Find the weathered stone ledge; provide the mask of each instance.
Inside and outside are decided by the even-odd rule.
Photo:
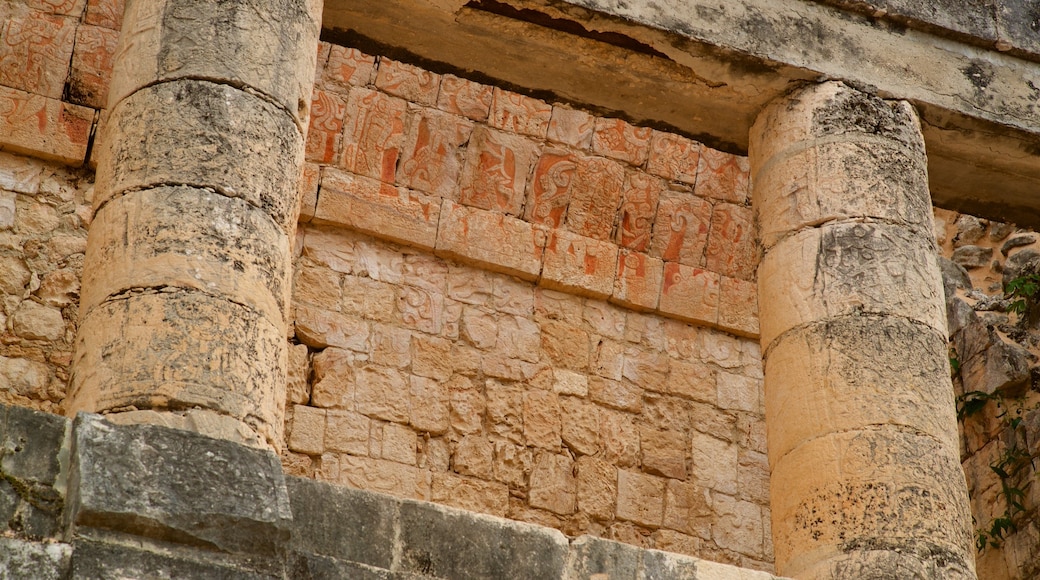
[[[18,519],[4,511],[6,536],[0,539],[0,561],[10,578],[54,579],[130,577],[311,578],[418,579],[549,578],[584,579],[607,573],[611,579],[769,580],[769,574],[587,536],[571,539],[553,529],[283,475],[278,457],[271,452],[170,428],[147,425],[114,425],[97,415],[81,414],[74,421],[22,408],[0,407],[0,461],[6,478],[17,477],[46,488],[58,497],[57,509],[45,515],[51,524],[34,532],[11,525]]]

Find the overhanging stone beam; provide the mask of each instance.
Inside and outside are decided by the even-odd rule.
[[[1040,64],[1022,51],[1005,53],[987,47],[993,39],[970,37],[970,28],[906,27],[906,23],[807,0],[752,0],[740,3],[591,0],[382,0],[328,0],[322,25],[326,39],[372,47],[395,58],[418,60],[430,68],[473,76],[628,118],[637,123],[669,127],[730,152],[746,152],[748,130],[763,106],[805,80],[840,79],[880,96],[911,101],[921,113],[928,154],[931,193],[937,205],[1025,225],[1040,226]]]

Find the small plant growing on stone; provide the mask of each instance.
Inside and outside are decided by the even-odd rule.
[[[1015,313],[1022,317],[1034,306],[1038,303],[1038,299],[1040,299],[1040,273],[1029,273],[1014,278],[1007,283],[1005,287],[1005,295],[1009,302],[1006,311]]]
[[[1027,470],[1036,476],[1036,461],[1040,455],[1040,450],[1030,450],[1019,443],[1025,440],[1022,399],[1015,399],[1012,403],[1015,407],[1013,413],[1002,393],[996,392],[991,394],[980,391],[972,391],[957,397],[957,416],[963,421],[982,411],[988,403],[993,402],[998,411],[996,417],[1002,421],[1008,436],[1004,451],[989,466],[999,480],[1001,488],[999,494],[1005,501],[1005,511],[992,520],[989,525],[975,530],[976,548],[982,553],[987,547],[1000,548],[1008,535],[1018,531],[1020,523],[1027,511],[1024,501],[1026,496],[1025,490],[1018,486]]]

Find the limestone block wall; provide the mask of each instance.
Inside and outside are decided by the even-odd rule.
[[[66,394],[73,339],[76,333],[80,282],[93,187],[92,172],[76,170],[26,157],[0,152],[0,402],[60,413]]]
[[[757,253],[748,202],[746,160],[709,149],[683,137],[654,131],[348,49],[324,46],[314,99],[294,290],[295,330],[285,465],[291,473],[551,526],[571,535],[587,533],[755,568],[772,567],[759,348],[753,279]]]
[[[980,578],[1031,578],[1040,572],[1040,530],[1037,526],[1037,514],[1040,509],[1040,487],[1035,459],[1015,471],[1015,464],[1007,462],[1009,451],[1018,449],[1034,456],[1040,452],[1040,390],[1036,381],[1040,340],[1033,312],[1009,312],[1009,302],[1004,293],[1005,284],[1018,277],[1035,272],[1040,261],[1040,237],[1035,232],[950,211],[935,210],[936,240],[945,256],[944,273],[951,335],[951,358],[958,362],[953,383],[963,409],[967,392],[995,397],[968,416],[962,416],[961,457],[968,483],[977,541],[983,545],[976,558]],[[1001,539],[981,535],[993,531],[993,522],[1011,513],[1014,525]],[[1004,493],[1004,483],[1012,490],[1010,498],[1020,503],[1023,509],[1008,511],[1008,494]],[[1004,482],[994,468],[1013,473]]]

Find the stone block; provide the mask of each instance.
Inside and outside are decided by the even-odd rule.
[[[693,483],[671,479],[666,484],[664,503],[664,514],[662,524],[665,528],[676,530],[706,540],[711,540],[712,524],[715,518],[715,511],[713,507],[712,497],[708,489]]]
[[[750,194],[749,183],[750,165],[747,157],[727,153],[706,147],[702,147],[698,163],[696,183],[694,192],[697,196],[707,199],[713,199],[743,205],[748,203]]]
[[[560,402],[560,409],[562,421],[561,434],[563,444],[576,453],[583,455],[595,455],[599,449],[599,415],[598,408],[590,402],[581,398],[573,397],[561,397]]]
[[[348,171],[386,183],[393,183],[405,136],[406,101],[366,88],[358,87],[351,90],[348,98],[343,139],[343,157],[342,166]]]
[[[671,262],[679,262],[690,266],[699,267],[704,264],[704,257],[712,216],[712,203],[688,193],[682,192],[666,192],[661,195],[654,226],[650,254],[655,257]]]
[[[565,369],[555,368],[553,373],[554,377],[553,389],[557,394],[564,395],[571,395],[579,397],[586,397],[588,393],[588,374],[571,371]],[[545,338],[547,335],[547,329],[543,326],[543,348],[545,348]]]
[[[407,422],[409,417],[409,402],[407,397],[401,396],[408,391],[408,382],[404,374],[397,369],[378,365],[368,365],[355,370],[355,403],[357,411],[370,417],[387,421]]]
[[[287,568],[287,574],[297,580],[322,580],[330,578],[349,578],[353,580],[395,580],[406,578],[410,580],[416,577],[396,575],[387,570],[364,565],[359,563],[305,553],[291,555]]]
[[[140,545],[131,546],[77,537],[73,545],[69,578],[97,580],[112,578],[228,578],[247,580],[274,580],[278,577],[276,569],[280,563],[273,558],[266,561],[258,557],[248,566],[230,561],[226,556],[217,558],[198,550],[186,554],[182,552],[173,553]]]
[[[313,70],[321,17],[319,3],[284,0],[272,3],[261,0],[251,0],[216,6],[205,0],[176,1],[160,0],[155,2],[129,2],[122,27],[121,47],[133,47],[133,58],[119,59],[118,69],[114,72],[109,101],[113,106],[140,89],[160,81],[190,78],[204,78],[244,85],[266,96],[278,105],[278,116],[291,118],[300,130],[306,127],[313,82]]]
[[[368,352],[368,340],[370,336],[369,322],[357,317],[329,311],[304,304],[299,304],[294,307],[295,317],[294,324],[297,338],[305,345],[315,348],[336,347],[361,352]]]
[[[363,415],[350,411],[332,409],[327,411],[325,431],[324,436],[325,448],[330,451],[348,453],[355,455],[367,455],[369,446],[370,426],[370,420]]]
[[[505,484],[477,479],[461,477],[448,473],[433,473],[430,499],[434,502],[474,512],[504,517],[508,508],[509,490]]]
[[[315,88],[312,95],[305,153],[306,161],[328,165],[336,162],[340,156],[342,144],[342,137],[346,112],[346,105],[341,97],[331,92]]]
[[[440,92],[438,96],[437,108],[451,114],[463,116],[477,122],[482,122],[487,120],[490,110],[493,94],[493,87],[451,75],[442,76]]]
[[[123,16],[125,9],[125,0],[87,0],[86,11],[84,18],[84,23],[103,27],[118,31],[122,25]]]
[[[449,424],[449,392],[443,380],[414,376],[410,380],[410,389],[409,393],[410,403],[410,424],[419,431],[437,435],[447,432]],[[449,355],[445,355],[447,359]]]
[[[620,246],[639,252],[645,252],[650,248],[653,228],[656,218],[660,198],[665,190],[665,183],[661,180],[638,171],[627,171],[623,187],[621,205],[618,213],[616,230],[613,239]]]
[[[349,455],[338,455],[338,473],[335,481],[340,484],[364,490],[372,491],[407,498],[429,500],[430,486],[428,473],[413,466],[378,458],[360,457]]]
[[[603,405],[624,411],[639,413],[642,409],[642,389],[638,386],[624,380],[613,380],[600,377],[589,377],[589,393],[592,400]]]
[[[0,450],[0,470],[5,476],[17,479],[33,490],[38,486],[53,487],[57,485],[61,467],[60,462],[61,450],[65,442],[69,428],[69,421],[62,417],[15,406],[0,406],[0,434],[3,446]]]
[[[87,146],[97,114],[91,109],[0,85],[0,111],[5,111],[0,117],[0,134],[4,135],[3,142],[6,150],[25,152],[43,159],[52,159],[71,165],[80,165],[86,158]]]
[[[683,320],[715,325],[718,320],[720,297],[720,275],[714,272],[667,261],[664,266],[664,273],[659,310],[664,314]]]
[[[465,154],[465,149],[473,131],[473,124],[465,119],[433,109],[422,109],[412,119],[404,141],[403,154],[398,168],[397,179],[398,184],[439,197],[456,198],[457,186]]]
[[[4,40],[0,45],[0,85],[52,99],[61,99],[75,43],[77,19],[35,10],[9,15],[0,32]]]
[[[681,432],[657,429],[653,427],[640,426],[640,444],[642,455],[642,469],[648,473],[676,479],[685,479],[687,474],[686,467],[686,451],[689,445],[685,436]]]
[[[293,516],[291,548],[298,552],[327,556],[377,567],[389,569],[393,561],[394,526],[400,502],[384,495],[332,485],[307,479],[290,477],[286,481]]]
[[[637,310],[654,310],[658,308],[661,295],[661,290],[664,277],[664,262],[658,258],[652,257],[646,254],[623,248],[619,251],[617,273],[612,294],[610,301]]]
[[[512,135],[478,125],[474,131],[467,149],[467,157],[460,182],[459,201],[466,205],[518,216],[523,208],[528,176],[539,154],[538,146],[533,141],[520,136]]]
[[[285,398],[285,376],[287,360],[284,324],[279,320],[273,322],[244,306],[196,292],[176,291],[136,295],[102,304],[82,317],[77,346],[77,372],[73,375],[67,407],[70,412],[85,410],[107,410],[126,406],[187,408],[202,407],[242,421],[273,445],[280,445],[283,427],[282,414]],[[215,322],[199,332],[199,319]]]
[[[635,166],[639,167],[646,163],[649,154],[652,129],[636,127],[620,119],[602,118],[597,118],[592,146],[595,153],[623,161]]]
[[[463,206],[446,199],[442,206],[436,249],[438,255],[476,264],[498,272],[513,275],[525,280],[534,281],[540,273],[547,234],[543,228],[504,214]]]
[[[540,100],[495,87],[492,101],[490,115],[488,121],[491,126],[514,133],[527,135],[537,138],[545,138],[552,113],[552,106]]]
[[[76,31],[75,50],[72,56],[72,63],[68,82],[69,100],[74,103],[97,109],[107,108],[108,87],[113,65],[113,61],[118,39],[118,31],[103,27],[84,24]]]
[[[740,336],[757,337],[760,331],[759,316],[759,300],[757,283],[726,276],[720,276],[720,297],[718,321],[719,328]]]
[[[401,505],[400,558],[400,570],[459,580],[494,578],[537,579],[562,577],[569,546],[566,538],[559,531],[426,504],[405,502]]]
[[[568,515],[575,512],[577,508],[577,479],[574,472],[574,464],[569,456],[543,452],[536,455],[531,473],[528,500],[532,507],[545,509],[560,515]]]
[[[849,558],[856,575],[891,569],[894,564],[871,557],[872,545],[887,546],[889,553],[902,552],[906,561],[894,569],[933,569],[932,576],[946,578],[968,578],[973,567],[971,513],[957,448],[897,425],[882,425],[827,435],[802,444],[775,464],[772,473],[772,508],[777,569],[795,577],[812,571],[810,567],[821,561],[827,568]],[[850,536],[859,539],[853,550],[848,549]],[[894,521],[900,522],[898,531],[891,528]]]
[[[607,409],[600,409],[600,441],[603,451],[602,459],[623,468],[638,466],[640,454],[639,432],[632,419],[628,414]]]
[[[57,341],[64,338],[66,324],[59,309],[40,304],[31,300],[25,300],[20,303],[17,309],[10,316],[11,329],[15,335],[27,340],[46,341]]]
[[[807,441],[829,433],[868,428],[872,425],[898,425],[930,436],[956,449],[956,432],[949,427],[956,423],[953,387],[949,383],[947,343],[939,332],[929,331],[900,317],[853,317],[849,316],[794,330],[776,342],[766,358],[766,373],[770,387],[766,400],[768,436],[774,465],[786,453]],[[875,361],[887,361],[881,366]]]
[[[363,87],[371,82],[375,73],[376,65],[376,60],[374,56],[368,55],[356,49],[333,44],[329,48],[329,57],[324,69],[320,71],[319,83],[323,88],[345,94],[349,92],[352,87]]]
[[[585,456],[578,459],[576,463],[578,483],[578,511],[584,513],[601,520],[609,520],[613,518],[616,510],[618,473],[617,467],[600,458]]]
[[[682,136],[654,130],[651,136],[649,156],[647,164],[647,172],[669,180],[682,182],[693,186],[697,181],[699,162],[702,150],[707,150],[697,142]]]
[[[540,280],[541,285],[554,290],[567,291],[600,299],[609,297],[612,293],[616,271],[618,255],[618,247],[612,243],[582,236],[563,230],[552,230],[545,247],[544,262]]]
[[[643,551],[635,546],[591,536],[582,536],[572,541],[567,574],[566,578],[581,579],[635,579],[641,576]]]
[[[755,203],[764,228],[761,234],[763,245],[770,247],[789,233],[811,225],[857,217],[867,217],[899,223],[921,234],[931,234],[933,222],[924,156],[912,157],[899,143],[880,143],[876,141],[852,141],[822,144],[781,157],[762,170],[757,177]]]
[[[524,438],[527,445],[556,451],[560,446],[561,440],[561,413],[558,396],[554,391],[532,390],[524,393],[523,414]]]
[[[328,168],[325,170],[314,219],[314,223],[329,223],[346,226],[354,230],[392,241],[424,249],[432,249],[435,244],[441,207],[438,199],[421,193],[394,186],[368,178]]]
[[[288,308],[290,289],[289,238],[265,212],[243,200],[192,187],[159,187],[114,198],[97,213],[91,225],[95,233],[85,260],[81,307],[86,313],[111,297],[135,288],[179,287],[219,295],[252,308],[273,321],[282,321]]]
[[[378,63],[375,82],[375,86],[386,93],[417,104],[431,106],[435,104],[437,100],[441,77],[436,74],[412,65],[386,58],[381,58]]]
[[[930,238],[913,235],[901,227],[876,223],[870,224],[849,223],[802,231],[777,245],[767,253],[758,270],[758,278],[762,288],[784,288],[786,292],[770,295],[772,314],[761,319],[762,345],[768,345],[783,332],[815,320],[853,314],[879,314],[903,316],[931,327],[945,335],[946,323],[942,284],[936,256]]]
[[[70,467],[68,520],[75,526],[125,532],[191,546],[201,546],[222,551],[267,555],[280,553],[289,540],[292,515],[279,459],[273,453],[184,431],[148,425],[116,426],[96,415],[80,414],[75,421]]]
[[[62,543],[41,543],[31,542],[15,538],[0,538],[0,569],[4,570],[4,575],[8,578],[15,579],[62,580],[70,577],[69,573],[73,551],[72,546]]]
[[[728,441],[721,440],[697,431],[691,431],[692,445],[692,475],[702,486],[713,490],[732,495],[737,493],[738,489],[737,481],[738,469],[738,449],[736,445]]]
[[[617,517],[624,520],[628,520],[638,524],[657,528],[661,526],[664,510],[666,479],[660,477],[622,469],[618,471]]]
[[[325,451],[326,410],[302,405],[295,405],[292,412],[292,429],[289,435],[288,448],[293,451],[310,455],[320,455]]]
[[[553,109],[547,131],[547,139],[567,145],[582,150],[587,150],[591,147],[595,124],[595,117],[585,112],[556,105]]]
[[[181,184],[212,188],[226,196],[240,198],[268,214],[287,234],[294,230],[297,217],[297,191],[304,151],[301,129],[269,101],[229,86],[194,79],[157,84],[136,92],[112,109],[99,149],[99,162],[94,203],[95,210],[114,197],[132,189],[140,189],[169,184]],[[310,102],[309,88],[306,102]]]
[[[716,521],[711,533],[717,545],[721,548],[752,556],[759,557],[763,556],[763,524],[760,506],[754,503],[737,499],[721,494],[715,494],[713,505],[716,517]]]
[[[753,280],[759,260],[759,251],[754,222],[753,213],[750,207],[725,203],[717,203],[712,214],[711,228],[707,243],[705,264],[708,269],[728,276],[744,280]]]

